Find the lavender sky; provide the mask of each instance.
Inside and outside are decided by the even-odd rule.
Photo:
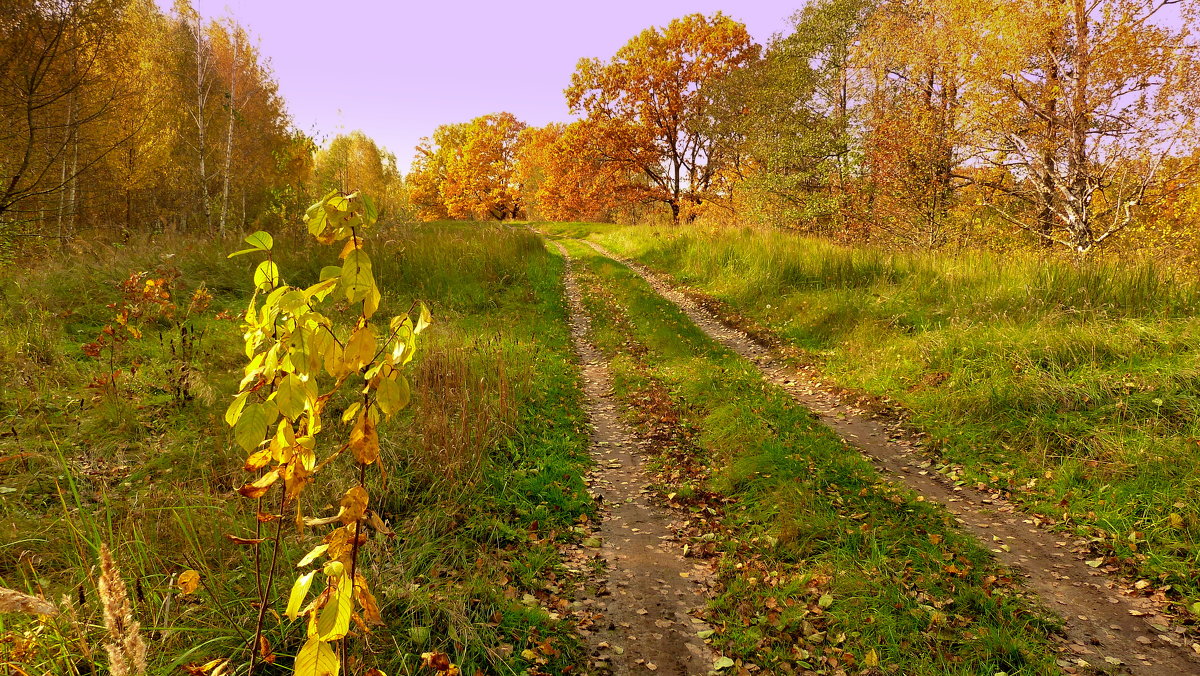
[[[296,125],[322,142],[336,134],[360,129],[396,155],[402,172],[408,169],[416,142],[441,123],[458,122],[491,112],[508,111],[534,126],[569,118],[562,91],[581,56],[607,58],[639,31],[689,13],[722,11],[745,24],[760,44],[790,27],[789,18],[805,0],[601,0],[594,2],[523,0],[481,2],[477,0],[397,0],[194,0],[206,19],[231,15],[259,39],[262,54],[269,58]],[[158,0],[168,10],[171,0]]]

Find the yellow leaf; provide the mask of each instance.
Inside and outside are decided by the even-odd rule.
[[[377,343],[373,332],[369,326],[362,326],[355,331],[347,342],[343,357],[345,368],[351,371],[356,371],[373,361]]]
[[[872,648],[864,657],[863,666],[868,667],[878,667],[880,662],[876,650]]]
[[[1171,513],[1168,518],[1170,525],[1174,528],[1178,529],[1183,528],[1184,524],[1184,520],[1181,515],[1175,513]]]
[[[271,449],[265,449],[257,452],[248,457],[244,465],[244,470],[248,472],[255,472],[268,464],[271,460],[273,455]]]
[[[342,347],[334,341],[324,352],[324,367],[328,374],[334,378],[339,378],[344,375],[348,371],[344,357],[344,352]]]
[[[332,291],[339,281],[338,277],[334,277],[329,279],[326,279],[305,289],[302,293],[309,299],[315,298],[318,302],[322,300]]]
[[[182,595],[186,596],[195,592],[199,586],[200,576],[196,570],[186,570],[178,576],[176,584]]]
[[[311,586],[314,577],[317,571],[314,570],[297,578],[293,585],[286,608],[285,614],[290,620],[295,620]]]
[[[302,568],[308,565],[327,550],[330,547],[326,544],[322,544],[314,548],[303,557],[300,562],[297,563],[297,568]]]
[[[328,577],[331,593],[329,600],[319,613],[315,628],[315,636],[321,640],[328,641],[336,640],[345,636],[349,629],[352,611],[353,586],[345,573],[344,569],[339,565],[339,574]],[[329,570],[332,566],[327,566],[325,570]]]
[[[361,238],[351,238],[346,243],[343,249],[339,255],[339,259],[343,260],[348,256],[350,252],[356,249],[361,249],[363,241]]]
[[[419,334],[428,326],[432,323],[431,313],[425,303],[419,302],[420,310],[418,320],[413,333]]]
[[[294,664],[294,676],[339,676],[340,663],[335,653],[327,643],[315,637],[310,637],[297,655]]]
[[[381,294],[377,286],[373,284],[364,301],[363,313],[365,317],[370,318],[375,314],[379,307],[381,300]]]

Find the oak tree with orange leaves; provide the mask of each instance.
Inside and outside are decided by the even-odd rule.
[[[642,199],[666,203],[675,222],[704,203],[716,186],[727,151],[707,133],[712,86],[755,59],[759,51],[744,25],[719,12],[711,16],[693,14],[671,21],[665,28],[651,27],[633,38],[606,63],[594,58],[580,60],[566,94],[572,112],[586,116],[579,132],[586,135],[589,155],[602,163],[616,165],[646,177],[644,185],[626,185],[626,190],[638,193]]]
[[[428,221],[442,218],[507,220],[523,214],[521,183],[517,172],[519,136],[526,125],[509,112],[502,112],[478,117],[467,123],[441,125],[435,131],[432,139],[422,139],[407,179],[408,196],[420,219]]]
[[[606,162],[592,152],[592,137],[587,121],[577,121],[570,124],[552,123],[542,127],[528,127],[521,134],[517,171],[528,208],[539,218],[570,221],[589,220],[611,220],[620,209],[636,203],[646,182],[642,175],[621,164]]]

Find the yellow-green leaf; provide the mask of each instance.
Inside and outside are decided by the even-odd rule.
[[[234,400],[227,409],[224,419],[231,428],[237,423],[245,405],[250,392],[245,392],[236,396]]]
[[[377,389],[377,403],[385,415],[391,416],[407,407],[410,401],[411,395],[408,380],[401,374],[393,372],[393,377],[380,379]]]
[[[340,664],[336,654],[328,644],[315,637],[310,637],[297,655],[293,666],[295,676],[338,676]]]
[[[273,245],[273,239],[271,235],[264,231],[256,231],[245,238],[245,242],[258,249],[268,251],[272,249]]]
[[[256,403],[245,406],[233,429],[235,440],[248,454],[258,447],[265,437],[268,425],[267,412],[261,404]]]
[[[302,568],[308,565],[330,548],[328,544],[323,544],[315,547],[304,556],[297,564],[296,568]]]
[[[353,592],[351,582],[343,570],[340,574],[327,578],[332,588],[329,600],[321,610],[316,623],[315,636],[323,641],[330,641],[339,639],[345,636],[349,629],[352,611]]]
[[[279,408],[280,413],[290,420],[295,421],[304,413],[307,396],[307,390],[299,377],[294,374],[289,374],[280,381],[275,400]]]
[[[259,264],[254,273],[254,283],[256,288],[265,291],[269,291],[280,285],[280,276],[278,266],[272,261],[267,260]]]
[[[314,570],[296,579],[291,590],[285,614],[290,619],[295,620],[311,586],[312,582],[317,571]]]
[[[367,298],[375,287],[370,259],[366,253],[359,249],[354,249],[346,256],[341,273],[341,284],[349,303],[353,303]]]

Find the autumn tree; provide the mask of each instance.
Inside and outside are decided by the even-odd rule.
[[[408,201],[416,211],[416,215],[420,220],[427,221],[446,219],[450,217],[442,196],[441,189],[446,177],[448,164],[452,155],[461,147],[465,135],[466,123],[439,125],[431,137],[422,138],[415,149],[416,153],[406,179],[406,185]]]
[[[554,220],[577,221],[613,221],[618,212],[632,204],[645,193],[643,176],[620,164],[607,162],[593,153],[593,140],[586,121],[577,121],[570,124],[554,123],[542,127],[525,129],[521,132],[516,171],[523,195],[522,200],[533,217]]]
[[[727,158],[727,148],[713,141],[708,118],[715,85],[753,60],[759,51],[743,25],[718,12],[711,16],[695,14],[671,21],[665,28],[651,27],[629,41],[607,63],[594,58],[580,60],[566,93],[571,112],[585,116],[585,126],[579,129],[589,137],[590,154],[603,162],[616,164],[646,177],[645,186],[628,186],[642,193],[643,198],[667,204],[676,223],[685,211],[691,212],[710,198]]]
[[[229,226],[241,226],[259,218],[274,218],[305,198],[295,186],[303,183],[312,160],[307,140],[292,128],[273,78],[245,30],[230,20],[203,21],[186,1],[175,2],[173,14],[165,14],[153,0],[60,0],[33,2],[0,3],[0,229],[27,241],[56,236],[64,244],[84,228],[112,228],[127,237],[139,228]]]
[[[383,215],[394,215],[398,206],[401,178],[393,155],[380,147],[361,130],[334,137],[328,146],[317,151],[312,180],[314,193],[324,193],[330,190],[339,190],[347,193],[357,191],[378,196]]]
[[[719,143],[736,149],[737,198],[734,206],[744,217],[839,236],[849,228],[858,200],[855,185],[862,172],[860,157],[861,97],[856,96],[859,67],[854,57],[863,29],[875,3],[871,0],[822,0],[810,3],[793,17],[794,31],[771,42],[762,57],[726,78],[715,89],[714,133]]]
[[[979,140],[990,161],[1004,173],[986,184],[997,192],[1028,206],[1025,211],[1014,211],[995,199],[996,212],[1043,240],[1085,254],[1135,223],[1136,210],[1194,182],[1197,166],[1192,151],[1196,135],[1198,81],[1197,6],[1173,0],[1024,0],[1018,3],[998,3],[980,29],[1009,38],[1003,48],[990,50],[980,64],[976,114],[980,124]],[[1168,18],[1165,11],[1174,9],[1176,16]]]
[[[421,220],[434,220],[443,218],[504,220],[519,217],[523,212],[520,176],[517,170],[519,140],[526,125],[510,113],[504,112],[477,117],[466,123],[441,125],[436,129],[432,138],[421,139],[407,179],[407,196]]]
[[[100,135],[90,132],[115,118],[126,93],[124,83],[104,77],[103,65],[119,57],[105,34],[121,22],[120,3],[115,0],[90,2],[17,0],[0,10],[0,221],[23,223],[42,222],[57,216],[60,238],[67,238],[63,216],[73,221],[79,194],[78,177],[109,155],[123,140],[119,133]]]
[[[450,216],[454,218],[466,218],[503,220],[518,217],[522,210],[520,186],[516,179],[517,150],[519,134],[527,126],[510,113],[504,112],[475,117],[465,127],[460,146],[449,155],[441,191],[442,199]]]
[[[979,4],[957,0],[924,0],[918,4],[901,0],[886,0],[874,9],[857,51],[867,75],[862,84],[865,102],[863,152],[873,198],[871,215],[875,226],[884,229],[891,237],[908,244],[930,247],[944,243],[955,192],[965,184],[956,171],[971,159],[973,150],[968,140],[971,131],[964,98],[981,54],[981,39],[977,34]]]

